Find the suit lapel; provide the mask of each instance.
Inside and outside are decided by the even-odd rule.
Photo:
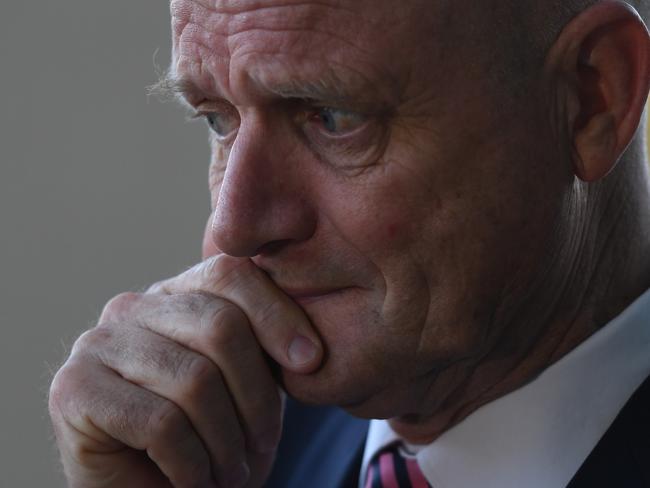
[[[592,488],[618,486],[629,488],[647,488],[650,484],[650,376],[637,390],[630,399],[569,484],[567,488]]]

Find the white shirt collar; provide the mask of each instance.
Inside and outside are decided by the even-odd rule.
[[[427,446],[416,446],[418,462],[426,478],[436,488],[516,488],[524,486],[528,488],[565,487],[569,482],[633,393],[650,374],[650,289],[616,318],[525,386],[480,408]],[[376,451],[399,439],[386,420],[372,420],[367,438],[362,467],[363,474]]]

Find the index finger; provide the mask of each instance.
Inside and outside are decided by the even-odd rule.
[[[209,258],[177,276],[154,285],[146,292],[171,294],[186,293],[206,293],[223,298],[237,305],[246,315],[260,344],[273,359],[284,367],[298,373],[311,373],[319,367],[323,356],[322,344],[303,310],[275,285],[272,280],[248,258],[235,258],[221,254]]]

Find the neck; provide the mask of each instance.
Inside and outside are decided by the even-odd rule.
[[[502,324],[503,333],[497,344],[477,362],[460,364],[430,379],[421,403],[425,408],[417,414],[390,420],[394,430],[408,441],[421,444],[429,443],[483,405],[509,393],[531,381],[545,369],[571,351],[619,314],[650,287],[650,191],[647,165],[642,163],[642,152],[629,150],[627,160],[622,161],[614,172],[601,182],[589,185],[576,180],[567,198],[567,218],[558,227],[558,235],[565,236],[549,255],[548,261],[536,275],[535,281],[519,289],[526,290],[525,297],[512,298],[497,311],[495,320]],[[439,401],[441,391],[453,391],[443,402]]]

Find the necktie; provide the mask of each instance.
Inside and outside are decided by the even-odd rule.
[[[389,446],[380,452],[373,458],[368,467],[366,482],[364,488],[431,488],[431,486],[424,477],[419,467],[415,458],[408,458],[403,456],[400,452],[400,444],[396,443]]]

